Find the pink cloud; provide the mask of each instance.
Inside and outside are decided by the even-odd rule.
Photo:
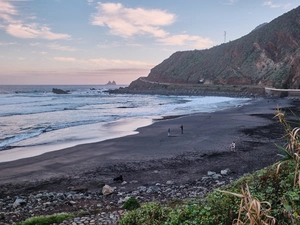
[[[20,38],[38,38],[50,40],[65,39],[70,39],[70,36],[66,34],[53,33],[49,27],[45,26],[41,26],[37,24],[29,24],[25,25],[21,24],[9,24],[6,28],[7,33],[13,36]]]
[[[150,35],[156,37],[163,37],[169,34],[164,30],[160,27],[170,25],[175,22],[175,15],[166,12],[161,10],[155,9],[131,8],[126,8],[120,3],[100,3],[99,1],[97,8],[98,12],[92,16],[92,24],[100,26],[107,26],[110,30],[110,34],[118,35],[124,37],[131,37],[135,35]]]

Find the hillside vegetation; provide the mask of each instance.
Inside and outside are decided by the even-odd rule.
[[[300,88],[300,7],[298,7],[277,18],[265,25],[234,41],[214,47],[210,49],[203,50],[183,51],[174,53],[167,59],[152,69],[149,75],[145,78],[148,82],[141,82],[141,79],[134,81],[130,84],[129,89],[143,89],[148,88],[159,83],[195,84],[200,83],[206,85],[254,85],[269,86],[277,88]]]

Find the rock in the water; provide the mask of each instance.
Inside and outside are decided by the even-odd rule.
[[[111,82],[110,80],[106,85],[116,85],[116,82],[114,81]]]
[[[55,88],[53,88],[52,91],[53,93],[58,94],[67,94],[71,92],[69,90],[65,91],[61,89]]]

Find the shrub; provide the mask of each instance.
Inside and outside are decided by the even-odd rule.
[[[166,207],[162,207],[159,203],[151,203],[143,205],[141,207],[137,209],[130,212],[126,213],[123,217],[119,222],[120,225],[159,225],[164,223],[167,219],[167,213],[168,215],[169,208]]]
[[[140,207],[140,204],[137,199],[133,198],[129,198],[124,204],[122,207],[123,209],[132,210],[136,209]]]

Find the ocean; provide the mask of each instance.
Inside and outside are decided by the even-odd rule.
[[[36,85],[0,85],[0,162],[10,161],[38,155],[47,152],[61,149],[85,143],[91,143],[124,136],[129,135],[133,135],[137,133],[136,128],[147,126],[154,123],[154,119],[158,119],[165,116],[186,115],[204,112],[212,112],[246,104],[250,100],[246,98],[217,97],[201,96],[176,96],[152,95],[108,94],[107,89],[118,88],[121,86],[89,85],[78,86]],[[52,88],[58,88],[64,90],[69,90],[69,94],[56,94],[52,92]]]

